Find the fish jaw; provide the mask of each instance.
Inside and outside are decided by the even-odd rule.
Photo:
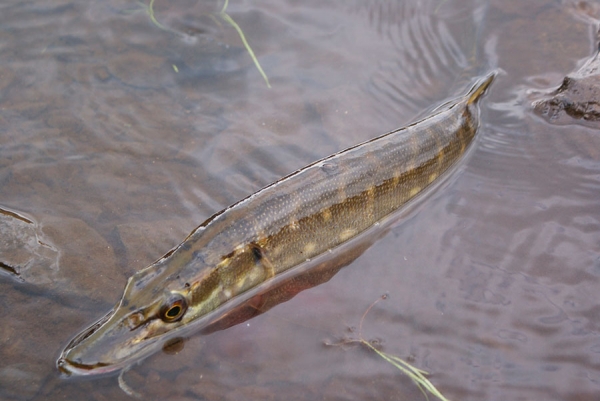
[[[127,367],[161,349],[165,343],[206,323],[207,320],[214,318],[214,309],[236,293],[232,291],[224,291],[220,286],[214,287],[215,281],[227,281],[227,276],[216,274],[214,269],[205,269],[201,266],[196,266],[194,277],[182,277],[181,264],[189,265],[188,250],[185,241],[177,249],[153,264],[133,275],[128,281],[122,298],[113,310],[73,338],[63,351],[57,361],[57,368],[66,376],[89,376],[114,372]],[[165,318],[165,307],[173,304],[173,297],[183,303],[181,317],[171,319]],[[236,288],[238,287],[236,279],[230,278]],[[244,276],[239,282],[243,284],[247,281]],[[204,294],[199,297],[193,293]]]
[[[132,276],[128,281],[122,298],[116,306],[106,315],[73,338],[63,351],[57,361],[57,367],[65,375],[86,376],[113,372],[128,366],[154,352],[169,338],[168,334],[182,325],[182,321],[175,321],[167,324],[159,318],[159,312],[161,307],[173,292],[166,289],[158,293],[148,291],[148,288],[155,288],[158,282],[166,283],[166,276],[169,272],[159,263],[150,266]]]
[[[162,338],[152,330],[152,322],[147,323],[144,327],[139,327],[135,330],[131,330],[125,323],[123,311],[117,305],[115,309],[75,337],[64,350],[57,361],[57,366],[60,371],[67,376],[85,376],[105,374],[117,371],[130,365],[140,359],[155,351],[162,342]]]

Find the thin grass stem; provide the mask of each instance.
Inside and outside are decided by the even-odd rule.
[[[158,22],[155,16],[154,11],[154,4],[155,0],[150,0],[150,2],[148,6],[147,7],[147,12],[153,24],[154,24],[161,29],[168,31],[169,29],[164,26]]]
[[[411,379],[428,400],[429,398],[426,391],[443,401],[450,401],[424,376],[428,374],[428,372],[417,368],[400,358],[394,355],[388,354],[379,350],[363,337],[362,332],[363,323],[367,315],[373,307],[381,301],[387,299],[387,295],[384,295],[371,304],[363,314],[360,321],[358,334],[360,339],[354,341],[357,341],[370,349],[386,361],[394,366]]]
[[[226,12],[228,4],[228,0],[226,0],[223,7],[219,14],[222,19],[229,24],[236,30],[246,49],[253,61],[256,67],[266,83],[268,88],[271,88],[268,78],[266,74],[262,68],[258,60],[248,42],[242,30],[239,26]]]

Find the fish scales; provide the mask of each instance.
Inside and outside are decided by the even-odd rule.
[[[493,80],[493,73],[480,81],[468,94],[428,118],[350,148],[316,162],[285,177],[213,216],[196,229],[176,248],[150,266],[131,277],[120,302],[108,316],[75,338],[67,347],[58,361],[59,368],[66,373],[83,374],[101,373],[121,368],[149,352],[151,345],[195,321],[214,312],[223,304],[302,263],[339,246],[372,226],[401,207],[436,181],[462,156],[474,139],[479,124],[477,101]]]
[[[317,164],[310,166],[263,190],[248,200],[237,205],[236,213],[230,210],[220,218],[220,223],[205,228],[214,231],[214,235],[207,235],[208,231],[201,231],[202,236],[208,236],[208,241],[202,244],[206,263],[219,263],[218,258],[231,250],[231,245],[260,243],[279,272],[336,246],[374,224],[423,190],[432,182],[431,178],[441,175],[463,152],[463,136],[471,140],[475,131],[474,119],[468,114],[454,113],[448,115],[442,114],[425,121],[426,127],[420,124],[381,137],[355,148],[340,153]],[[416,153],[410,146],[413,134],[418,142]],[[305,251],[307,244],[314,244],[310,251]],[[376,158],[381,161],[374,164],[371,160]],[[337,170],[330,173],[326,169]]]
[[[427,128],[420,125],[410,127],[402,132],[396,132],[330,158],[324,162],[337,166],[335,173],[324,172],[323,164],[311,166],[293,176],[285,187],[272,188],[273,192],[285,191],[288,199],[297,197],[299,202],[289,202],[290,206],[268,207],[270,194],[268,190],[261,194],[264,198],[247,205],[246,218],[253,220],[258,229],[248,237],[231,238],[236,242],[263,242],[265,251],[279,272],[326,251],[353,237],[401,206],[428,186],[463,153],[461,137],[472,139],[475,131],[474,121],[468,114],[459,116],[455,114],[427,121]],[[417,138],[417,152],[412,151],[410,143],[412,134]],[[453,135],[448,135],[448,125],[452,130]]]

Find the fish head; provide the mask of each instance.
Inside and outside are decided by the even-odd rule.
[[[244,272],[252,269],[255,259],[252,252],[248,252],[241,248],[237,251],[222,257],[220,252],[194,251],[187,240],[153,264],[131,276],[126,285],[122,298],[108,314],[73,338],[61,354],[57,362],[58,369],[66,375],[93,375],[114,372],[127,367],[155,352],[173,339],[196,330],[227,311],[218,307],[263,278],[257,276],[256,281],[250,281]],[[195,242],[203,234],[202,227],[188,238]]]
[[[156,351],[192,319],[191,306],[191,285],[176,274],[171,273],[168,265],[160,261],[134,274],[129,278],[122,298],[110,312],[72,339],[60,356],[57,362],[58,369],[66,375],[92,375],[113,372],[128,366]]]

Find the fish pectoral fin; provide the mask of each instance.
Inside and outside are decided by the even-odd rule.
[[[254,256],[256,264],[261,265],[263,268],[265,275],[265,281],[275,276],[276,272],[275,268],[265,251],[263,247],[254,242],[250,244],[251,250]]]

